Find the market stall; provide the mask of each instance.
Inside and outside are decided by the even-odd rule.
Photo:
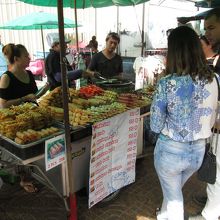
[[[59,87],[39,100],[39,107],[28,103],[8,109],[2,109],[0,112],[1,123],[0,124],[0,144],[1,150],[5,151],[13,158],[14,163],[32,166],[34,176],[45,183],[51,188],[55,190],[58,194],[64,196],[68,195],[68,191],[66,184],[66,174],[65,166],[60,165],[47,171],[45,169],[46,165],[45,154],[45,142],[63,134],[64,132],[64,126],[63,122],[64,114],[62,106],[62,89]],[[148,114],[153,90],[148,93],[145,88],[142,93],[128,92],[125,93],[127,86],[122,86],[120,95],[113,90],[118,89],[119,85],[115,84],[106,90],[94,85],[83,87],[79,90],[69,89],[69,109],[71,136],[71,150],[72,165],[74,172],[74,192],[79,190],[88,185],[89,171],[89,167],[91,156],[92,127],[96,124],[102,122],[107,119],[112,121],[114,117],[118,117],[133,109],[140,108],[140,121],[138,131],[138,138],[139,143],[137,149],[137,154],[142,155],[143,133],[143,117]],[[59,151],[59,147],[55,149],[51,147],[49,150],[49,155],[51,158]],[[102,86],[107,87],[108,83]],[[121,85],[127,85],[127,83]]]

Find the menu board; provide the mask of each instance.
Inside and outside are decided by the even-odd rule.
[[[135,168],[137,149],[138,126],[140,119],[140,108],[136,108],[97,123],[93,125],[92,130],[91,152],[90,161],[90,169],[89,192],[89,208],[90,208],[97,203],[112,193],[121,188],[135,181]]]

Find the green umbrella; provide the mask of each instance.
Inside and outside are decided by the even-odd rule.
[[[140,4],[146,2],[150,0],[77,0],[76,3],[76,8],[80,9],[80,8],[82,9],[90,7],[98,8],[112,6],[130,6]],[[47,6],[52,7],[57,6],[57,1],[53,0],[19,0],[19,1],[30,4],[34,5],[43,6]],[[63,7],[68,7],[75,8],[74,1],[68,0],[63,0]]]
[[[67,7],[74,8],[75,10],[75,20],[77,25],[77,14],[76,9],[82,9],[91,7],[95,8],[99,8],[111,6],[132,6],[150,1],[148,0],[63,0],[62,3],[62,7]],[[40,6],[55,7],[59,6],[58,5],[56,0],[18,0],[20,1],[28,4]],[[76,34],[77,52],[78,50],[78,30],[76,26]]]
[[[1,26],[0,25],[0,29],[20,30],[41,30],[42,42],[44,55],[45,57],[45,51],[43,37],[43,29],[57,29],[58,27],[58,15],[44,12],[33,12],[35,13],[31,13],[24,16],[19,17],[8,22]],[[64,18],[64,28],[72,28],[76,27],[76,25],[71,19]],[[77,25],[77,26],[81,26],[82,25]]]
[[[0,29],[23,30],[28,30],[51,29],[57,29],[58,27],[58,15],[44,12],[35,12],[17,18],[10,21],[1,26],[0,25]],[[72,28],[76,27],[75,23],[70,19],[64,18],[64,27],[67,28]]]
[[[95,8],[99,8],[111,6],[132,6],[147,2],[150,0],[63,0],[62,3],[62,7],[67,7],[74,8],[75,10],[75,21],[77,25],[77,14],[76,9],[82,9],[91,7]],[[18,0],[20,1],[28,4],[40,6],[55,7],[59,6],[58,5],[58,1],[52,0]],[[76,25],[76,36],[77,52],[78,50],[78,30]]]

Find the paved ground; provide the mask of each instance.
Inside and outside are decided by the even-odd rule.
[[[87,197],[81,193],[77,193],[78,216],[78,220],[151,220],[155,219],[155,209],[160,206],[162,198],[161,190],[153,165],[153,155],[149,154],[147,157],[138,160],[136,168],[137,172],[136,178],[136,182],[122,189],[117,199],[106,204],[101,203],[96,205],[90,209],[88,209],[87,201]],[[5,184],[0,191],[0,220],[63,220],[67,219],[63,201],[55,194],[45,187],[40,186],[40,191],[35,194],[30,194],[26,193],[20,188],[18,184],[13,185],[13,186]],[[203,208],[195,204],[192,200],[192,194],[199,191],[204,191],[205,186],[193,176],[188,182],[184,188],[185,208],[190,213],[195,213],[201,210]]]
[[[136,168],[137,172],[136,177],[136,182],[128,186],[121,190],[119,196],[116,200],[111,202],[103,207],[103,204],[97,205],[88,210],[87,206],[87,197],[78,196],[78,214],[79,220],[151,220],[155,219],[155,209],[160,206],[162,199],[162,194],[157,176],[156,175],[153,164],[153,155],[151,154],[145,158],[137,160],[137,164]],[[205,191],[205,185],[197,180],[196,176],[193,176],[188,182],[184,188],[185,208],[189,213],[196,213],[201,211],[202,207],[197,205],[192,201],[192,197],[193,193],[198,192],[198,190]]]

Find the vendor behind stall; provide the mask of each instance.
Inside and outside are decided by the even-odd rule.
[[[0,84],[0,108],[7,108],[13,105],[18,105],[24,102],[29,101],[36,101],[36,95],[34,94],[38,91],[32,72],[26,69],[29,65],[30,60],[29,53],[23,45],[19,44],[16,45],[11,43],[6,45],[1,49],[6,59],[9,66],[9,70],[4,73],[1,77]],[[29,181],[27,181],[25,172],[21,169],[19,173],[20,174],[21,180],[20,185],[28,192],[36,192],[37,188]]]
[[[120,38],[118,34],[114,32],[112,32],[107,35],[106,40],[106,45],[105,49],[99,52],[93,56],[88,68],[88,69],[92,71],[96,71],[100,73],[102,77],[109,79],[112,78],[122,78],[123,68],[122,59],[120,55],[116,54],[115,50],[120,42]]]
[[[57,87],[61,86],[61,73],[60,56],[60,52],[61,50],[59,37],[58,33],[51,33],[47,35],[47,40],[50,47],[51,47],[50,52],[46,58],[45,67],[46,74],[48,78],[48,81],[50,86],[50,90],[52,90]],[[93,77],[94,73],[93,72],[85,71],[79,69],[74,71],[72,67],[66,58],[66,63],[65,63],[67,70],[67,77],[69,81],[69,84],[75,80],[80,78],[83,77]],[[65,49],[67,49],[67,44],[70,43],[70,40],[65,39]]]

